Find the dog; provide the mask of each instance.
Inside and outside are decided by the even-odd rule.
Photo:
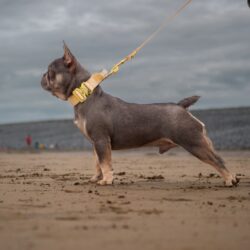
[[[187,109],[199,99],[198,95],[186,98],[177,103],[164,103],[142,104],[129,103],[105,93],[99,85],[88,98],[85,102],[77,104],[74,108],[75,118],[75,124],[92,144],[96,160],[96,172],[90,181],[102,185],[113,184],[113,170],[111,162],[111,150],[129,149],[147,146],[159,147],[159,153],[162,154],[175,147],[180,146],[202,161],[209,164],[215,168],[223,178],[225,185],[230,187],[238,185],[239,179],[227,169],[223,160],[215,151],[211,142],[206,133],[205,125],[190,113]],[[55,60],[48,66],[48,70],[43,76],[41,82],[42,87],[53,95],[63,100],[67,100],[72,94],[73,90],[80,86],[82,82],[85,82],[92,76],[78,61],[65,43],[63,57]]]

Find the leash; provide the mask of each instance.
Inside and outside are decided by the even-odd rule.
[[[181,5],[177,11],[170,16],[167,16],[162,22],[158,28],[149,36],[134,50],[132,52],[117,63],[108,71],[104,70],[101,72],[96,73],[92,74],[90,78],[86,82],[82,83],[80,87],[75,89],[72,93],[72,94],[68,99],[73,106],[77,105],[80,102],[84,102],[87,98],[100,83],[104,80],[108,78],[119,71],[120,67],[120,66],[133,59],[138,52],[147,44],[154,38],[155,38],[160,31],[180,14],[192,1],[193,0],[187,0]]]
[[[125,62],[129,61],[134,58],[137,53],[147,44],[154,38],[155,38],[160,31],[169,23],[179,15],[192,1],[193,0],[187,0],[178,10],[169,17],[166,17],[157,29],[148,37],[133,51],[131,53],[116,64],[115,64],[104,79],[105,79],[118,72],[120,68],[120,66],[124,64]]]

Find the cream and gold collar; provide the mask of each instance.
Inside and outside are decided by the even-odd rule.
[[[81,103],[85,102],[87,98],[91,95],[96,87],[107,77],[108,73],[106,70],[103,70],[103,71],[96,73],[92,74],[90,78],[85,82],[81,83],[80,87],[77,88],[73,90],[72,94],[68,99],[68,100],[71,104],[71,105],[75,106],[79,103]]]

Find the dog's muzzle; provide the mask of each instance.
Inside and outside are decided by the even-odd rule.
[[[48,78],[48,74],[46,73],[45,73],[42,78],[41,83],[42,87],[46,90],[49,90],[47,91],[51,90],[51,89]]]

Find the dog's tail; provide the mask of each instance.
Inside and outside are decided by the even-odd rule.
[[[201,96],[190,96],[192,97],[188,97],[182,100],[177,103],[180,107],[181,106],[186,109],[192,105],[197,102],[200,97]]]

